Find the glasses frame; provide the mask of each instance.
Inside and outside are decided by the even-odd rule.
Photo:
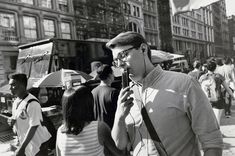
[[[127,52],[131,50],[136,48],[138,47],[134,46],[132,47],[131,47],[118,53],[117,58],[114,59],[112,63],[114,65],[112,66],[119,67],[118,62],[118,60],[121,61],[125,62],[122,60],[127,57],[129,53],[130,52]]]

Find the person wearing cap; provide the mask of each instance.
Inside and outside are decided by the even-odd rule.
[[[112,129],[114,120],[114,116],[116,111],[118,95],[119,95],[119,91],[111,86],[111,85],[114,80],[114,75],[111,66],[104,64],[105,65],[101,65],[97,70],[97,76],[100,80],[101,81],[99,85],[95,88],[92,91],[93,96],[94,100],[94,106],[95,118],[100,121],[103,121],[108,124],[111,129]]]
[[[141,114],[141,110],[145,107],[148,115],[159,138],[168,155],[171,156],[200,156],[199,141],[205,156],[221,156],[223,144],[221,132],[210,104],[206,96],[203,92],[198,82],[186,74],[170,71],[163,70],[159,65],[154,67],[150,59],[150,48],[143,36],[138,33],[132,32],[123,32],[112,39],[105,45],[112,50],[114,63],[117,67],[129,70],[129,76],[134,86],[128,87],[121,89],[118,100],[114,123],[112,131],[112,136],[118,148],[121,149],[133,150],[132,152],[133,156],[159,155],[159,151],[155,147],[154,140],[152,140],[145,123]]]

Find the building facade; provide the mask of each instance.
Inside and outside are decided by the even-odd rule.
[[[143,11],[144,27],[144,31],[145,37],[149,45],[153,47],[154,48],[158,48],[160,46],[160,42],[158,26],[158,19],[157,4],[157,0],[143,0]]]
[[[228,19],[229,36],[229,40],[230,44],[229,44],[230,46],[229,51],[232,57],[233,56],[235,55],[235,15],[231,15],[233,16],[229,16]]]
[[[143,36],[145,35],[144,30],[144,25],[143,8],[142,10],[143,4],[143,0],[129,0],[125,2],[123,2],[123,7],[125,15],[125,18],[127,22],[125,30],[127,30],[137,32],[143,35]]]
[[[173,16],[172,17],[172,26],[173,40],[173,44],[174,52],[179,54],[183,54],[189,61],[189,63],[192,63],[194,59],[202,59],[204,56],[205,58],[204,53],[206,50],[206,45],[205,41],[206,35],[212,36],[210,35],[212,34],[206,34],[204,28],[205,30],[205,27],[203,15],[203,11],[202,9],[194,11],[185,13]]]
[[[19,45],[43,39],[55,37],[55,38],[72,39],[107,38],[111,38],[123,31],[128,24],[125,20],[123,12],[123,2],[126,0],[0,0],[0,85],[6,81],[9,74],[15,71]]]
[[[214,33],[212,10],[212,6],[210,5],[204,8],[202,8],[203,14],[204,32],[204,36],[205,48],[201,56],[201,60],[202,58],[206,59],[206,58],[211,56],[215,56],[214,51]]]
[[[229,50],[229,40],[228,25],[228,21],[226,15],[226,7],[225,0],[222,0],[212,4],[213,25],[214,33],[214,52],[215,56],[222,56],[220,57],[228,56],[230,55]]]
[[[6,76],[15,71],[16,65],[16,61],[18,53],[18,47],[19,45],[43,39],[53,37],[72,39],[76,39],[75,32],[75,24],[73,18],[73,11],[72,0],[14,0],[0,0],[0,54],[2,60],[0,66],[0,76],[1,82],[6,80]]]
[[[128,3],[127,2],[126,0],[73,0],[75,18],[77,38],[81,40],[92,38],[105,38],[107,39],[112,38],[124,30],[128,22],[126,18],[124,17],[125,13],[124,11],[130,11],[131,8],[124,8],[123,5]]]
[[[206,7],[193,11],[177,15],[172,17],[172,22],[173,44],[173,48],[176,53],[184,54],[189,59],[190,63],[196,58],[204,61],[209,57],[214,56],[218,56],[222,57],[227,56],[231,56],[231,53],[229,53],[229,42],[228,21],[226,15],[226,7],[225,0],[221,0]]]

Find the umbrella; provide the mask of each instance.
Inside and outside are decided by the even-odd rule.
[[[158,63],[169,60],[173,59],[174,57],[171,53],[160,50],[151,50],[151,59],[153,63]]]
[[[77,71],[68,69],[61,69],[61,70],[54,72],[50,73],[43,77],[33,84],[33,87],[37,88],[40,87],[62,87],[66,86],[66,82],[71,81],[69,82],[83,83],[93,78],[89,75],[81,71]]]
[[[167,52],[160,50],[151,50],[151,58],[153,63],[158,63],[169,60],[174,60],[179,58],[183,58],[184,56],[185,55],[176,54]]]
[[[112,66],[113,73],[115,77],[120,77],[122,74],[122,69],[121,68],[117,68]],[[93,79],[97,79],[97,70],[93,70],[95,71],[92,71],[89,75],[93,77]]]

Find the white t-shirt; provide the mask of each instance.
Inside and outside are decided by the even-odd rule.
[[[27,102],[31,99],[37,99],[31,94],[29,94],[26,98],[22,100],[18,98],[14,101],[12,111],[12,115],[16,120],[14,127],[17,132],[18,137],[21,144],[25,138],[26,134],[30,127],[39,125],[32,139],[27,146],[25,150],[25,152],[26,156],[34,156],[39,152],[41,144],[47,141],[51,136],[46,127],[42,126],[41,123],[42,119],[41,108],[40,104],[39,104],[35,101],[30,102],[26,111],[26,106]]]

